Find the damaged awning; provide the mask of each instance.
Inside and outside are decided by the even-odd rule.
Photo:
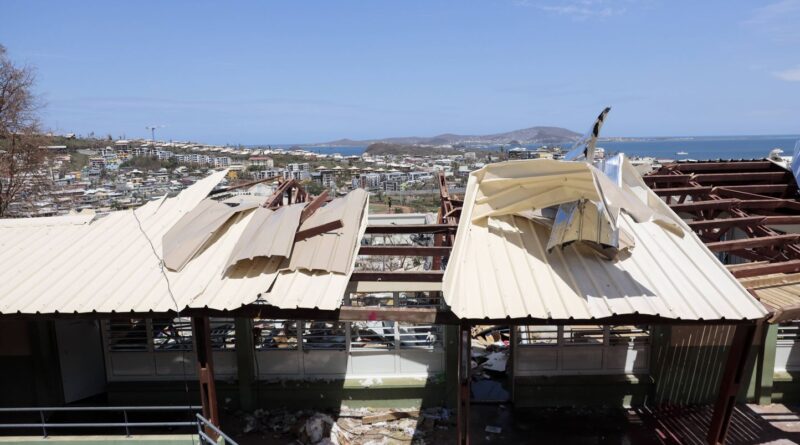
[[[756,319],[763,318],[767,311],[739,284],[702,243],[668,207],[649,190],[626,160],[617,165],[615,178],[584,162],[532,160],[492,164],[470,174],[455,244],[444,278],[443,296],[457,317],[468,319],[532,318],[546,320],[591,320],[622,315],[645,315],[681,320]],[[602,208],[610,225],[628,238],[620,252],[609,256],[595,240],[572,237],[555,247],[550,242],[559,206],[579,201]],[[586,223],[597,220],[596,214],[586,214],[580,221]]]

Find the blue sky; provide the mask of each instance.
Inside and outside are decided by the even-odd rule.
[[[1,0],[0,40],[15,60],[38,68],[38,90],[46,104],[43,121],[55,131],[146,137],[145,125],[163,125],[156,136],[167,139],[189,139],[213,143],[303,143],[339,139],[459,133],[482,134],[540,125],[564,126],[582,133],[605,105],[614,107],[602,133],[619,136],[798,134],[800,125],[800,0],[750,1],[578,0],[387,1],[288,1],[260,2],[138,1],[134,2]]]

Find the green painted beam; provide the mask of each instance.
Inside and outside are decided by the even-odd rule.
[[[767,326],[767,331],[764,340],[763,352],[760,363],[761,368],[760,379],[756,396],[758,404],[764,405],[772,403],[772,397],[774,382],[774,372],[776,356],[778,325],[771,324]]]

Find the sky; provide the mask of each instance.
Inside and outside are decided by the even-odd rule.
[[[36,68],[44,125],[56,132],[149,138],[148,126],[157,126],[156,138],[222,144],[277,144],[322,142],[342,138],[362,139],[401,136],[430,136],[442,133],[487,134],[541,125],[560,126],[584,133],[604,106],[613,107],[602,133],[607,136],[680,136],[799,134],[800,123],[800,0],[757,1],[601,0],[517,0],[443,1],[434,0],[221,2],[217,1],[78,1],[0,0],[0,41],[15,62]]]

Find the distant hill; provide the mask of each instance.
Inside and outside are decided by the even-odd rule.
[[[317,146],[366,146],[378,143],[406,145],[442,145],[475,144],[498,145],[514,143],[523,144],[545,144],[569,142],[573,141],[580,137],[580,134],[560,127],[537,126],[508,132],[486,135],[461,135],[448,133],[430,137],[397,137],[381,139],[363,140],[342,139],[325,143],[313,144]]]
[[[454,153],[454,148],[443,148],[426,145],[403,144],[382,142],[375,142],[368,145],[366,152],[372,155],[397,155],[401,154],[415,156],[445,155]]]

